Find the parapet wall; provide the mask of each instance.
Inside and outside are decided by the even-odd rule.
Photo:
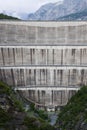
[[[31,101],[43,106],[62,106],[66,104],[67,102],[76,91],[83,85],[87,85],[87,30],[87,22],[22,22],[0,21],[0,79],[13,87],[17,90],[22,90],[22,95],[24,96]]]

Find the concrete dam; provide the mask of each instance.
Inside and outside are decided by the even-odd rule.
[[[84,85],[87,85],[87,22],[34,22],[14,21],[0,21],[0,80],[5,82],[16,90],[21,92],[22,96],[23,96],[36,105],[40,107],[53,108],[57,107],[64,106],[72,96],[73,95]]]

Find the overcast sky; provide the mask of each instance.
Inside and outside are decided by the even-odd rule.
[[[19,13],[23,12],[27,12],[30,13],[36,11],[41,5],[52,2],[52,3],[60,1],[61,0],[0,0],[0,12],[5,11],[11,12],[15,12],[16,11],[17,13],[21,12]]]

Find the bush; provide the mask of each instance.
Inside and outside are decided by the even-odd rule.
[[[0,127],[3,126],[5,126],[5,123],[11,120],[11,116],[4,110],[0,107]]]
[[[36,123],[37,121],[37,119],[33,117],[25,117],[24,121],[24,125],[26,125],[29,129],[30,130],[39,130],[39,128]]]
[[[40,130],[54,130],[54,127],[50,125],[46,124],[43,124],[40,128]]]
[[[46,111],[40,110],[35,109],[34,113],[35,111],[39,116],[41,118],[44,120],[48,120],[48,115],[44,112]]]
[[[30,110],[35,111],[35,107],[34,103],[30,103]]]

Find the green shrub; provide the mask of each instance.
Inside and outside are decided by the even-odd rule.
[[[25,117],[24,121],[24,125],[26,125],[27,126],[29,130],[39,130],[39,127],[36,125],[37,119],[33,117]]]
[[[11,120],[11,116],[4,110],[0,107],[0,127],[5,126],[5,123]]]
[[[40,130],[53,130],[56,129],[52,126],[47,124],[43,124],[40,128]]]
[[[87,86],[82,87],[74,96],[73,96],[65,107],[61,110],[59,114],[57,122],[58,121],[60,125],[60,127],[64,130],[64,129],[68,130],[66,129],[74,130],[75,128],[76,123],[81,120],[84,119],[82,120],[87,120],[87,108],[86,110],[87,106]]]
[[[36,110],[34,112],[38,114],[40,118],[42,118],[44,120],[48,120],[48,115],[45,111],[41,110],[34,109]]]

